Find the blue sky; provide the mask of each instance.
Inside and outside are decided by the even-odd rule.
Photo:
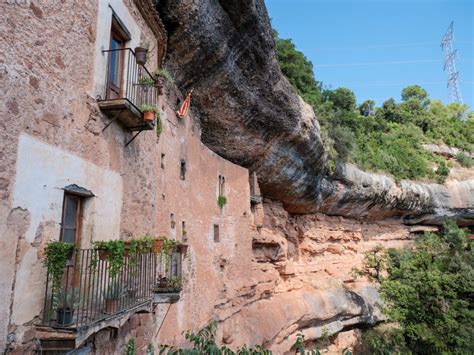
[[[279,33],[282,38],[291,38],[296,45],[313,63],[316,79],[333,88],[342,86],[352,89],[356,94],[359,103],[371,98],[379,105],[386,99],[392,97],[399,101],[401,91],[405,86],[419,84],[429,92],[431,98],[439,99],[446,103],[450,102],[447,87],[447,76],[443,69],[443,54],[439,42],[453,19],[454,23],[454,47],[458,50],[457,69],[460,74],[460,86],[464,102],[474,110],[474,0],[265,0],[273,26]]]

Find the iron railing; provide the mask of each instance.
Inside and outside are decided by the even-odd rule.
[[[179,292],[181,283],[181,276],[182,254],[178,252],[167,255],[151,253],[139,253],[124,256],[122,265],[117,266],[111,265],[109,258],[103,256],[101,251],[94,249],[80,249],[75,251],[70,259],[66,263],[59,287],[54,283],[52,276],[48,269],[47,275],[43,319],[43,325],[58,328],[69,328],[76,329],[88,327],[98,322],[118,315],[147,304],[151,304],[155,292],[164,292],[163,286],[163,277],[168,293],[172,285],[175,292]]]
[[[138,109],[145,104],[152,105],[158,108],[158,97],[161,89],[159,83],[154,76],[149,72],[145,66],[137,63],[134,51],[130,48],[124,48],[120,49],[111,49],[102,51],[107,57],[107,73],[105,91],[101,97],[102,100],[126,99]]]

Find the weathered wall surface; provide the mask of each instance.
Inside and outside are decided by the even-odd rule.
[[[159,100],[164,132],[159,137],[152,131],[142,133],[128,148],[123,145],[133,136],[116,123],[102,132],[102,128],[110,121],[100,112],[95,100],[106,75],[100,65],[104,34],[96,31],[106,28],[107,24],[96,27],[100,8],[107,15],[109,8],[101,2],[68,3],[32,1],[30,6],[2,3],[1,33],[7,45],[1,64],[2,105],[0,114],[1,136],[0,157],[0,191],[2,196],[0,209],[1,251],[0,349],[5,349],[7,334],[14,334],[12,346],[23,352],[29,352],[33,335],[29,327],[39,320],[45,281],[42,260],[43,249],[48,241],[58,239],[64,186],[77,184],[92,191],[96,195],[87,202],[83,232],[84,248],[93,240],[137,237],[145,234],[173,236],[182,239],[182,221],[185,223],[190,250],[184,266],[185,279],[182,300],[171,307],[162,325],[164,309],[157,309],[157,313],[140,320],[148,336],[137,335],[138,327],[132,326],[121,330],[122,337],[113,343],[100,343],[108,336],[103,334],[93,341],[99,352],[102,345],[112,346],[117,352],[130,335],[139,336],[142,348],[160,332],[160,338],[169,339],[176,337],[185,329],[199,329],[209,321],[214,311],[211,300],[220,298],[223,286],[240,274],[246,260],[251,259],[251,237],[248,231],[251,219],[247,170],[230,163],[206,148],[200,141],[200,129],[191,115],[179,121],[175,114],[178,95],[173,87]],[[140,35],[131,45],[138,44],[142,38],[150,41],[152,47],[158,45],[131,1],[110,3],[118,14],[123,16],[134,34]],[[219,174],[225,176],[227,204],[221,212],[217,204]],[[186,180],[179,178],[181,158],[187,162]],[[220,226],[220,241],[215,243],[213,233],[214,223]],[[171,228],[170,213],[175,215],[176,226]],[[148,66],[153,71],[155,63],[152,56]],[[33,27],[38,35],[30,33]]]

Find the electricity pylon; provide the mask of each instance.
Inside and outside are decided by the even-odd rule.
[[[442,38],[441,42],[441,46],[444,53],[444,71],[447,71],[448,78],[447,87],[448,87],[451,101],[463,104],[463,101],[460,89],[459,82],[459,73],[456,69],[455,58],[456,58],[457,50],[453,48],[453,23],[452,21],[447,31]]]

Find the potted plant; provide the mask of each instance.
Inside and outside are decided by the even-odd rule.
[[[158,88],[159,94],[162,94],[162,87],[163,89],[165,83],[171,86],[174,82],[174,78],[173,76],[167,69],[163,68],[158,68],[154,71],[155,81],[155,86]]]
[[[122,286],[118,280],[114,280],[109,283],[106,291],[105,298],[105,308],[104,313],[109,314],[113,314],[117,313],[119,309],[120,299],[124,294]]]
[[[56,314],[57,319],[56,320],[58,326],[67,326],[73,324],[74,312],[79,300],[75,300],[76,296],[71,288],[66,292],[60,294],[57,301]]]
[[[138,80],[138,84],[144,88],[146,90],[148,90],[149,87],[151,87],[155,86],[156,82],[155,81],[151,76],[147,75],[142,75]]]
[[[168,288],[172,289],[169,291],[178,291],[178,292],[182,289],[182,285],[181,278],[179,277],[171,277],[168,281]]]
[[[166,237],[159,237],[152,240],[152,249],[151,249],[153,253],[159,253],[162,251],[165,241]]]
[[[148,46],[146,45],[147,44],[136,47],[135,48],[135,53],[136,63],[142,66],[143,66],[146,64],[148,51]]]
[[[53,241],[48,243],[45,249],[45,259],[43,263],[47,268],[48,273],[50,273],[52,281],[52,286],[53,292],[57,292],[61,287],[61,280],[63,275],[67,260],[71,258],[75,249],[75,245],[71,243],[67,243],[59,241]]]
[[[140,109],[143,113],[143,117],[144,121],[148,122],[152,122],[155,120],[155,116],[157,116],[157,114],[159,118],[159,111],[157,107],[153,105],[145,104],[141,106]]]
[[[114,240],[110,241],[98,241],[93,243],[94,247],[98,250],[100,260],[107,260],[109,264],[108,265],[108,270],[111,277],[114,277],[124,265],[125,249],[125,243],[120,240]]]

